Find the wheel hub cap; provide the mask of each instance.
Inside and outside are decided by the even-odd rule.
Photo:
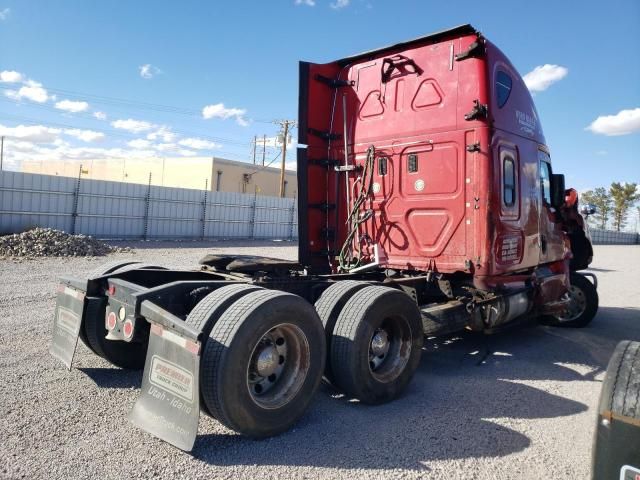
[[[569,287],[568,297],[569,295],[569,302],[565,314],[557,316],[560,321],[571,321],[580,317],[586,309],[586,295],[581,289],[573,285]]]
[[[293,398],[304,382],[310,365],[310,350],[306,336],[300,328],[290,323],[283,323],[267,331],[256,344],[247,366],[247,385],[249,393],[253,401],[263,408],[277,408],[287,403]]]
[[[278,366],[279,356],[278,352],[275,347],[271,346],[267,346],[258,354],[256,364],[256,370],[258,374],[262,377],[267,377],[275,373]]]
[[[376,356],[385,356],[389,349],[389,340],[387,332],[384,330],[379,330],[373,337],[371,343],[371,352]]]

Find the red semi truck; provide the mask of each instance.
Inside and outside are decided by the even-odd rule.
[[[574,190],[565,190],[564,177],[554,173],[536,109],[522,78],[501,51],[468,24],[417,39],[324,64],[300,63],[298,179],[299,183],[299,257],[297,262],[255,257],[207,255],[196,270],[173,270],[129,261],[108,265],[85,279],[62,277],[59,286],[51,352],[70,368],[78,339],[114,365],[126,368],[144,368],[141,394],[130,416],[133,423],[180,448],[192,449],[201,410],[230,428],[255,438],[284,432],[305,412],[323,377],[350,397],[372,404],[393,400],[404,390],[420,362],[424,337],[465,329],[488,333],[519,320],[536,318],[548,324],[582,327],[590,323],[599,305],[594,276],[579,272],[591,263],[592,247]]]

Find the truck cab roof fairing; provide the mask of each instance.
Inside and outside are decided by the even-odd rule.
[[[471,34],[480,34],[471,24],[464,24],[452,28],[436,32],[430,34],[405,41],[399,43],[360,53],[334,61],[337,65],[343,66],[354,62],[355,61],[377,56],[388,51],[403,50],[420,44],[437,43],[449,37],[453,38]]]

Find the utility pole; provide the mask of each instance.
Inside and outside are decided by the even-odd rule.
[[[277,123],[281,124],[283,137],[282,138],[282,153],[280,179],[280,197],[284,197],[285,191],[284,185],[285,181],[285,169],[286,155],[287,143],[289,132],[289,128],[295,126],[295,121],[289,120],[284,120]]]
[[[256,162],[256,158],[257,142],[257,136],[254,136],[253,147],[253,164],[257,163]]]
[[[4,143],[4,136],[2,136],[0,140],[0,171],[4,170],[3,169],[3,161]]]
[[[266,148],[266,134],[264,134],[263,137],[263,143],[262,162],[262,166],[266,165],[265,164]]]

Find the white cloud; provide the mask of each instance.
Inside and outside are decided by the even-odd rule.
[[[640,131],[640,107],[634,109],[622,110],[614,115],[600,116],[589,125],[586,129],[596,134],[600,134],[608,136],[616,136],[625,135]]]
[[[151,142],[147,140],[143,139],[136,139],[131,141],[127,142],[127,145],[135,149],[147,149],[151,148]]]
[[[2,10],[0,10],[0,20],[5,20],[9,15],[11,10],[9,8],[5,8]]]
[[[202,110],[202,115],[204,119],[219,118],[224,119],[235,118],[237,123],[242,126],[248,126],[248,121],[243,117],[246,113],[246,109],[232,108],[226,108],[222,102],[217,104],[207,105]]]
[[[72,129],[67,129],[63,131],[67,135],[72,136],[76,138],[85,142],[92,142],[96,141],[103,140],[105,137],[104,133],[98,132],[92,130]]]
[[[335,9],[339,9],[347,7],[350,3],[350,0],[336,0],[336,2],[330,4],[331,8]]]
[[[85,111],[89,109],[89,105],[87,102],[81,101],[63,100],[56,103],[55,106],[56,109],[63,110],[72,113],[76,113]]]
[[[15,83],[22,82],[24,78],[23,74],[16,71],[2,71],[0,74],[0,83]]]
[[[311,7],[315,6],[315,0],[295,0],[295,5],[302,5],[311,6]]]
[[[568,75],[568,68],[557,65],[546,64],[544,65],[535,67],[532,71],[524,75],[523,79],[526,85],[531,92],[537,92],[546,90],[550,86]]]
[[[155,149],[159,151],[165,151],[178,150],[179,148],[177,144],[173,143],[162,143],[154,146]]]
[[[40,125],[19,125],[15,127],[7,127],[0,124],[0,136],[3,136],[15,138],[35,143],[53,143],[58,137],[61,131],[60,130]]]
[[[191,148],[197,150],[209,150],[219,148],[222,146],[213,142],[202,139],[196,138],[186,138],[178,142],[179,145]]]
[[[150,64],[145,64],[138,67],[139,69],[140,76],[145,79],[150,79],[154,77],[156,75],[162,73],[160,69]]]
[[[61,129],[53,128],[42,125],[20,125],[13,127],[8,127],[0,125],[0,135],[10,138],[18,139],[24,142],[20,145],[24,148],[27,143],[38,144],[52,144],[58,146],[69,146],[60,136],[62,133],[80,140],[84,142],[92,142],[101,140],[105,138],[104,133],[98,132],[92,130],[74,129]],[[14,149],[15,143],[12,147]]]
[[[166,126],[162,126],[157,130],[148,134],[146,138],[149,140],[161,140],[166,143],[170,143],[174,141],[176,137],[175,133],[171,132],[170,128]]]
[[[43,88],[41,84],[32,80],[27,80],[23,86],[18,90],[6,90],[5,95],[15,100],[21,100],[25,98],[37,103],[45,103],[49,98],[47,91]]]
[[[111,124],[114,128],[119,129],[125,130],[134,133],[138,133],[154,129],[157,126],[145,121],[141,121],[132,119],[120,120],[122,119],[111,122]]]
[[[199,155],[197,154],[199,153],[190,150],[182,149],[177,151],[177,154],[181,156],[191,157]]]
[[[105,120],[107,119],[107,115],[103,112],[99,111],[95,111],[93,114],[94,117],[99,120]]]

